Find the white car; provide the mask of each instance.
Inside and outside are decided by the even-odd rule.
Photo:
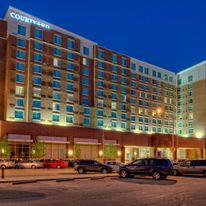
[[[107,161],[105,164],[111,167],[114,171],[118,172],[120,168],[120,167],[124,165],[122,162],[114,161]]]

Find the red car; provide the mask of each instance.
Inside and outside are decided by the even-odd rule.
[[[62,168],[68,167],[68,163],[64,161],[60,160],[44,160],[44,162],[43,163],[45,168],[59,168],[57,169]]]

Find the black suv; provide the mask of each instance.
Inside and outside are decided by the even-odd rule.
[[[107,173],[111,173],[112,172],[112,168],[99,162],[95,160],[77,160],[74,165],[74,169],[78,171],[78,173],[82,174],[86,172],[101,172],[105,174]]]
[[[151,175],[155,180],[164,179],[169,175],[172,169],[172,164],[170,160],[168,159],[147,158],[146,158],[142,159],[138,159],[132,162],[121,167],[119,171],[119,176],[123,178],[125,178],[132,175]]]

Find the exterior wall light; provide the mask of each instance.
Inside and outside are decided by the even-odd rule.
[[[68,155],[71,156],[73,155],[73,150],[68,150]]]
[[[118,151],[117,154],[119,156],[121,156],[121,151]]]
[[[103,151],[101,149],[99,152],[99,156],[103,156]]]

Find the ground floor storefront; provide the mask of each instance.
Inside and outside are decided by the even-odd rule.
[[[172,160],[183,159],[199,159],[206,158],[206,151],[205,153],[206,143],[205,138],[200,139],[192,138],[186,138],[175,136],[173,140],[171,135],[157,134],[138,134],[127,132],[110,131],[108,130],[103,133],[101,129],[96,129],[73,127],[67,127],[53,126],[31,123],[26,123],[6,122],[0,121],[0,138],[7,137],[11,148],[10,158],[27,159],[31,158],[32,149],[32,145],[37,139],[44,144],[44,156],[41,158],[64,159],[96,159],[102,161],[113,160],[125,162],[129,162],[137,158],[152,157],[157,157],[168,158]]]

